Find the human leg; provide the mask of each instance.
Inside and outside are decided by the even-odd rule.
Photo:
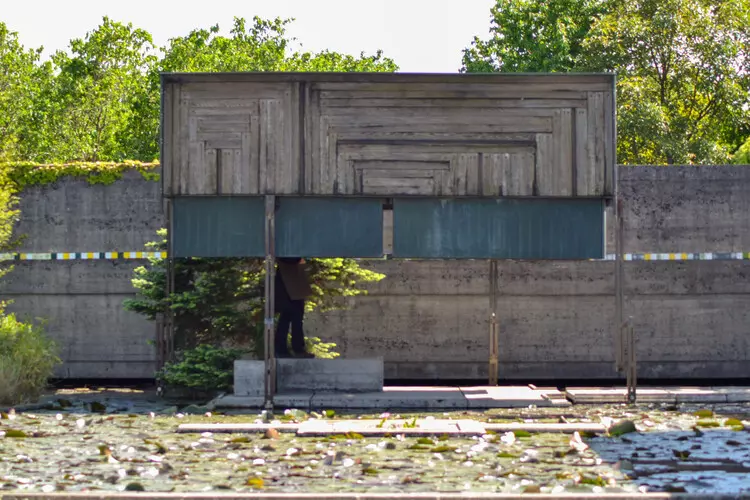
[[[306,348],[304,331],[303,327],[304,313],[304,300],[294,300],[292,306],[290,307],[291,325],[291,341],[292,349],[296,355],[298,355],[306,353]]]
[[[288,308],[281,310],[279,317],[275,334],[275,357],[289,357],[290,355],[287,344],[290,325],[292,322],[292,316]]]

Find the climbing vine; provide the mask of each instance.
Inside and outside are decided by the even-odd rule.
[[[159,166],[158,162],[123,161],[125,162],[80,162],[41,164],[32,162],[12,162],[0,163],[0,169],[18,192],[28,187],[52,184],[67,176],[85,179],[90,184],[100,184],[109,185],[120,179],[126,171],[133,169],[138,171],[146,180],[159,181],[159,174],[155,171]]]

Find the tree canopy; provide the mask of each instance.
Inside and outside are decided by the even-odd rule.
[[[616,72],[618,76],[618,162],[629,164],[721,163],[729,161],[750,133],[750,3],[746,0],[577,0],[499,0],[492,10],[491,37],[487,40],[476,39],[465,51],[462,70],[466,72],[505,71],[575,71]]]
[[[41,49],[28,50],[19,43],[17,35],[0,22],[0,161],[22,160],[38,162],[152,160],[158,158],[159,93],[159,73],[163,71],[396,71],[397,65],[381,53],[357,56],[327,51],[312,53],[292,50],[292,40],[285,31],[291,20],[254,18],[251,22],[237,17],[227,37],[222,35],[218,25],[192,31],[184,36],[171,39],[165,47],[155,47],[150,33],[131,24],[120,23],[105,17],[101,24],[81,38],[72,40],[68,50],[55,52],[50,61],[40,61]]]

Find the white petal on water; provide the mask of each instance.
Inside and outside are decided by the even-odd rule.
[[[205,433],[201,433],[201,436],[205,438],[211,438],[213,435],[213,433],[209,432],[203,432]]]
[[[79,429],[85,427],[86,424],[84,419],[81,418],[76,420],[76,425]]]
[[[258,458],[253,460],[253,465],[258,466],[263,465],[265,464],[265,460],[261,458]]]
[[[515,434],[512,432],[506,432],[500,437],[501,442],[507,445],[511,445],[515,443],[516,439]]]
[[[352,459],[350,458],[345,458],[343,461],[343,466],[346,467],[350,467],[354,465],[355,463],[356,462]]]
[[[51,492],[55,491],[56,487],[53,485],[44,485],[43,487],[42,485],[41,491],[45,493],[51,493]]]
[[[63,420],[63,415],[59,413],[58,412],[55,416],[56,420],[59,421]]]

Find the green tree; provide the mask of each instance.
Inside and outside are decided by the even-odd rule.
[[[0,161],[7,161],[30,158],[32,153],[27,146],[34,143],[33,137],[37,135],[37,125],[42,121],[40,114],[43,100],[42,95],[48,88],[51,78],[51,67],[49,63],[40,63],[40,54],[42,49],[27,50],[18,41],[17,33],[10,31],[4,23],[0,22]]]
[[[477,73],[502,72],[557,72],[574,70],[583,49],[583,44],[594,22],[603,14],[604,0],[499,0],[491,9],[490,39],[485,40],[475,37],[470,47],[464,50],[462,72]]]
[[[393,72],[399,68],[379,51],[373,55],[361,54],[357,57],[330,51],[311,53],[292,50],[292,40],[287,36],[286,27],[293,21],[280,19],[266,20],[255,16],[250,24],[244,18],[236,18],[228,36],[221,35],[218,24],[206,29],[195,29],[185,36],[172,39],[163,50],[163,57],[148,75],[149,92],[136,102],[137,108],[133,115],[139,125],[132,136],[133,142],[130,150],[134,152],[134,159],[149,160],[158,156],[159,97],[159,72],[262,72],[303,71],[326,72],[332,71],[351,72]]]
[[[677,163],[725,163],[745,139],[743,132],[750,122],[750,3],[746,0],[730,0],[719,2],[707,0],[614,0],[605,14],[593,27],[585,42],[579,68],[595,70],[616,70],[619,75],[619,160],[624,163],[672,164]]]
[[[134,138],[143,134],[140,123],[136,118],[138,107],[151,102],[146,93],[150,91],[146,77],[157,61],[151,35],[144,30],[135,28],[130,24],[123,24],[104,17],[102,24],[83,38],[70,41],[70,54],[60,50],[51,58],[59,74],[56,78],[51,124],[58,140],[47,150],[47,159],[59,161],[119,161],[133,158],[132,149],[138,145]],[[151,129],[148,134],[156,136],[156,129]]]
[[[261,350],[263,345],[262,340],[264,309],[264,263],[262,259],[221,258],[207,259],[175,259],[174,278],[174,292],[168,297],[166,260],[152,259],[149,266],[136,268],[133,282],[139,296],[125,302],[125,308],[154,320],[171,310],[174,322],[176,348],[180,350],[191,349],[202,344],[221,345],[227,343]],[[352,259],[333,258],[329,259],[310,259],[308,269],[314,294],[306,301],[307,311],[328,311],[343,306],[337,298],[365,293],[361,285],[382,280],[385,276],[362,268]],[[148,244],[152,250],[166,251],[166,230],[160,230],[161,241]]]
[[[628,164],[725,163],[746,138],[750,124],[750,99],[748,95],[750,67],[750,2],[743,0],[712,1],[708,0],[526,0],[519,2],[500,0],[493,9],[493,36],[487,41],[477,40],[465,51],[463,70],[469,72],[500,71],[575,71],[618,72],[618,162]]]

